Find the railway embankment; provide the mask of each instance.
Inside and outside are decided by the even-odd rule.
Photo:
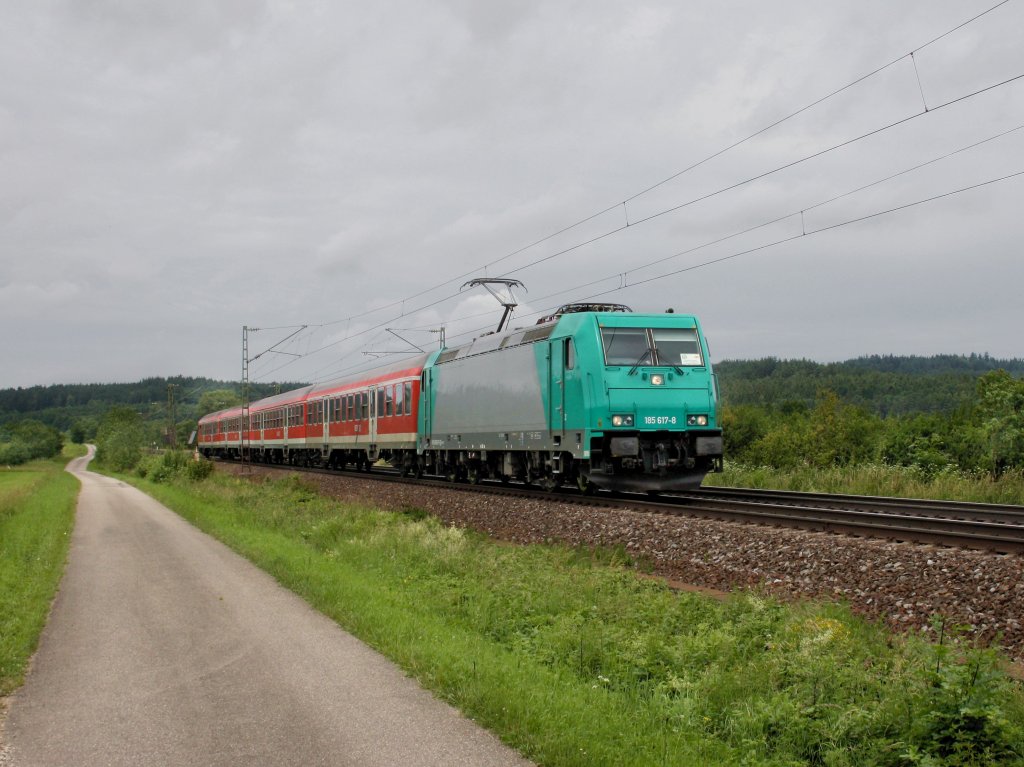
[[[140,485],[179,514],[242,553],[339,624],[395,661],[410,675],[538,763],[557,765],[746,764],[893,764],[925,759],[937,764],[954,754],[964,766],[1007,763],[1024,756],[1024,691],[1000,667],[1003,655],[974,645],[949,618],[938,643],[921,641],[912,630],[902,639],[829,599],[773,600],[781,585],[726,555],[741,545],[726,532],[759,534],[764,529],[695,520],[693,528],[662,515],[475,493],[451,487],[369,479],[352,474],[287,472],[231,466],[200,482],[166,462],[149,462]],[[716,600],[634,574],[648,572],[723,587],[757,585]],[[800,561],[813,546],[806,532],[759,537],[766,552],[797,544],[782,557]],[[791,594],[816,593],[815,572],[806,562]],[[240,469],[252,472],[247,478],[226,476]]]
[[[302,475],[304,479],[334,497],[394,510],[421,508],[448,524],[480,530],[496,538],[517,543],[561,542],[573,546],[619,548],[649,572],[689,586],[726,591],[748,587],[788,600],[810,598],[844,601],[859,613],[881,621],[900,632],[918,632],[937,640],[938,632],[959,626],[980,643],[999,642],[1016,662],[1024,664],[1024,557],[961,549],[669,515],[660,515],[553,500],[533,500],[371,480],[351,473]],[[246,472],[280,474],[280,470],[246,466]],[[235,473],[243,470],[237,464],[218,464],[218,470]]]

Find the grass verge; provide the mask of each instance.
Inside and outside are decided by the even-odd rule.
[[[26,666],[36,647],[64,569],[70,539],[79,482],[63,470],[67,459],[85,454],[84,446],[69,446],[62,458],[34,461],[9,470],[0,470],[0,697],[9,694],[22,683]]]
[[[707,475],[704,486],[727,486],[797,491],[930,499],[1024,505],[1024,474],[1011,472],[998,479],[985,476],[974,476],[957,472],[948,472],[930,476],[912,467],[902,467],[877,464],[841,468],[819,469],[808,467],[791,470],[782,470],[770,467],[745,466],[727,462],[724,473]]]
[[[878,765],[1012,763],[1024,759],[1024,698],[1018,685],[998,671],[998,654],[948,641],[938,648],[912,639],[897,639],[836,605],[784,605],[753,594],[739,595],[723,603],[636,577],[620,553],[575,550],[559,546],[508,546],[441,524],[418,509],[392,514],[326,500],[296,478],[252,483],[217,474],[204,482],[132,480],[177,512],[255,562],[339,624],[390,657],[420,681],[531,758],[544,765]]]

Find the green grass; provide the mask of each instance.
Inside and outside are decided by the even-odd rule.
[[[878,464],[850,467],[823,469],[808,467],[791,470],[784,470],[767,467],[754,467],[727,463],[724,473],[706,475],[704,486],[728,486],[813,492],[950,500],[1024,505],[1024,473],[1011,472],[998,479],[950,471],[931,477],[916,469]]]
[[[30,462],[11,470],[0,470],[0,696],[8,694],[22,684],[26,664],[36,647],[63,571],[70,539],[79,484],[75,478],[63,471],[65,461],[78,451],[68,450],[63,458]]]
[[[66,443],[63,448],[63,458],[69,460],[77,457],[81,457],[86,455],[88,451],[86,444],[70,443]]]
[[[836,605],[807,604],[787,606],[754,594],[738,595],[723,603],[636,577],[622,553],[551,546],[508,546],[439,523],[416,508],[400,514],[350,506],[322,498],[296,478],[255,484],[219,475],[204,482],[136,483],[201,528],[222,539],[351,632],[389,656],[420,681],[531,758],[544,765],[913,765],[1019,763],[1024,753],[1024,698],[1018,686],[999,672],[997,653],[950,645],[935,648],[913,639],[898,639]]]

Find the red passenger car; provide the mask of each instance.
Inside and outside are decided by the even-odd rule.
[[[274,396],[252,403],[249,408],[247,430],[242,430],[243,408],[237,407],[204,416],[199,422],[198,449],[202,455],[235,458],[246,456],[255,461],[300,465],[322,465],[341,468],[349,464],[366,471],[377,460],[382,459],[409,472],[416,467],[416,429],[421,377],[426,354],[360,374]]]

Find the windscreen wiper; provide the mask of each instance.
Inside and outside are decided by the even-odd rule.
[[[639,367],[643,362],[651,353],[651,349],[647,348],[637,360],[629,371],[627,375],[630,376],[634,375]]]
[[[661,361],[661,353],[659,350],[657,356],[658,361],[653,364],[661,364],[666,365],[672,367],[675,372],[681,377],[685,375],[685,372],[679,365],[671,363],[666,363]],[[653,363],[653,357],[652,360]]]

